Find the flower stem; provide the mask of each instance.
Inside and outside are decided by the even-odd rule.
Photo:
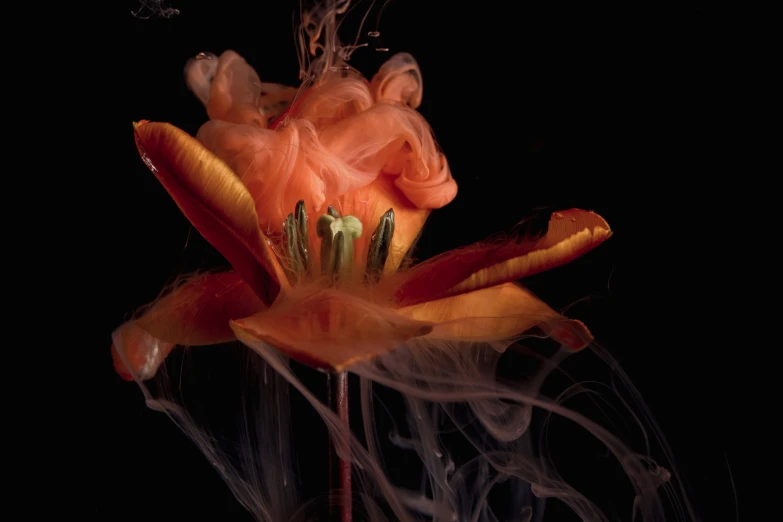
[[[335,522],[352,522],[351,462],[338,457],[335,447],[335,441],[331,441],[329,465],[330,471],[330,487],[331,497],[337,500],[331,510],[331,520]],[[350,448],[348,440],[350,436],[348,380],[347,371],[334,374],[328,374],[327,378],[328,388],[328,399],[329,407],[338,415],[344,426],[344,437],[346,449]]]

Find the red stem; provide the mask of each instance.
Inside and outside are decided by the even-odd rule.
[[[337,497],[338,501],[332,512],[332,521],[352,522],[351,462],[337,457],[333,441],[330,447],[330,489],[333,493],[338,489]],[[346,372],[335,373],[328,376],[329,390],[328,400],[330,408],[337,413],[344,426],[345,432],[345,439],[348,440],[350,436],[348,390],[348,378]]]

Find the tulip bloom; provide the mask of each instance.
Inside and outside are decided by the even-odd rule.
[[[228,50],[220,56],[201,54],[186,67],[187,84],[206,107],[210,120],[192,137],[171,124],[142,121],[133,125],[140,157],[198,231],[226,258],[234,270],[191,277],[114,332],[112,349],[118,374],[141,385],[151,406],[169,413],[205,452],[241,502],[260,522],[292,518],[297,508],[288,478],[292,472],[285,417],[288,384],[301,393],[324,419],[340,456],[361,474],[362,501],[369,520],[418,520],[420,514],[435,520],[497,520],[487,496],[495,484],[510,482],[509,515],[529,520],[534,502],[522,493],[521,484],[538,497],[557,496],[587,520],[602,517],[598,509],[531,455],[527,434],[534,406],[561,415],[586,428],[607,446],[633,480],[643,518],[656,518],[662,511],[655,490],[664,478],[602,427],[555,402],[538,397],[538,389],[551,368],[545,365],[518,388],[500,382],[495,374],[501,354],[526,336],[552,339],[559,347],[552,363],[591,344],[592,336],[583,323],[562,316],[516,282],[525,277],[561,266],[595,248],[612,235],[608,223],[595,213],[576,209],[553,213],[545,227],[471,245],[412,266],[405,261],[430,212],[451,202],[458,188],[425,120],[416,110],[422,98],[421,74],[414,58],[404,53],[393,57],[368,81],[346,66],[325,67],[316,80],[296,89],[264,82],[238,54]],[[165,362],[179,346],[215,345],[238,340],[263,358],[263,390],[274,390],[253,420],[233,460],[173,397],[175,387],[165,384]],[[407,439],[396,432],[389,436],[395,445],[417,452],[427,484],[418,492],[396,486],[385,471],[375,424],[373,384],[401,392],[409,409]],[[290,369],[290,359],[329,372],[348,371],[360,376],[365,442],[361,443]],[[476,451],[475,458],[459,462],[450,458],[438,427],[447,421]],[[268,380],[268,369],[285,381]]]

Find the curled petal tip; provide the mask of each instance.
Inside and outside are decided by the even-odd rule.
[[[580,351],[590,345],[594,339],[592,334],[584,323],[575,319],[569,319],[550,325],[542,325],[544,331],[548,333],[552,339],[561,344],[562,347],[573,352]]]
[[[126,366],[118,352],[116,347],[112,342],[111,348],[112,360],[114,368],[117,374],[124,380],[130,382],[134,381],[132,374],[128,370]]]
[[[112,335],[113,343],[111,348],[115,371],[123,378],[130,381],[137,377],[142,380],[148,380],[155,376],[157,370],[174,347],[174,343],[169,343],[156,338],[134,322],[129,322],[117,329]]]
[[[229,325],[232,330],[236,328],[243,329],[247,328],[246,327],[244,320],[240,319],[231,319],[233,320],[229,320]]]
[[[606,220],[606,219],[596,212],[590,209],[589,213],[595,216],[599,220],[599,224],[597,226],[601,228],[605,228],[608,232],[611,232],[611,228],[609,224]]]

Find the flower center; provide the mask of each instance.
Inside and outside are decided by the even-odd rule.
[[[334,284],[341,280],[348,280],[353,273],[354,247],[354,240],[359,239],[363,232],[362,222],[354,216],[342,216],[330,205],[326,213],[319,218],[316,227],[316,232],[321,241],[320,252],[321,275],[327,278]],[[304,201],[299,201],[294,212],[289,214],[283,224],[285,254],[288,256],[287,264],[293,283],[306,282],[312,275],[312,260],[308,229],[308,219]],[[364,277],[365,284],[374,284],[380,280],[389,252],[394,231],[394,210],[390,209],[382,215],[370,241]]]

